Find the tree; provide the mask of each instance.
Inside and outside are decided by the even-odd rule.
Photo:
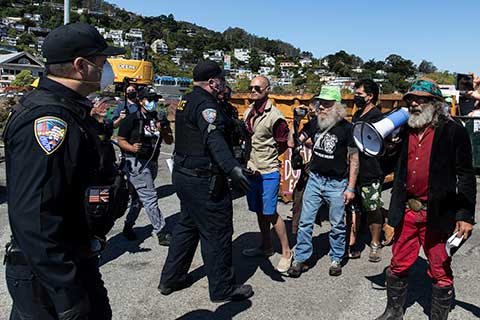
[[[424,60],[422,60],[418,68],[418,71],[423,74],[428,74],[433,73],[437,71],[437,67],[432,64],[434,63]]]
[[[390,54],[385,60],[385,71],[388,73],[396,73],[401,75],[405,78],[415,76],[416,70],[414,63],[412,61],[395,54]]]
[[[258,72],[259,69],[261,65],[261,60],[257,50],[256,49],[252,49],[250,53],[249,66],[250,69],[254,72]]]
[[[456,78],[454,74],[447,71],[443,71],[445,72],[436,72],[425,74],[424,76],[428,78],[433,80],[439,84],[450,85],[451,85],[455,84],[456,80]]]
[[[235,83],[234,86],[234,91],[237,92],[244,93],[249,91],[248,88],[250,84],[250,80],[249,78],[245,76],[242,76],[237,78]]]
[[[32,75],[31,71],[27,70],[22,70],[16,77],[14,81],[12,81],[11,85],[14,86],[26,87],[30,86],[33,82],[34,81],[34,77]]]

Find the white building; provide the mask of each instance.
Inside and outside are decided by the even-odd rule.
[[[17,44],[17,39],[12,37],[5,36],[0,39],[1,41],[2,42],[7,44],[11,46],[16,46]]]
[[[280,64],[280,68],[284,69],[285,68],[296,68],[299,66],[293,62],[288,62],[288,61],[286,62],[281,62]]]
[[[103,35],[106,33],[106,29],[101,27],[97,27],[97,26],[95,27],[100,34]]]
[[[185,54],[189,53],[193,50],[187,48],[183,48],[179,47],[174,49],[175,53],[176,56],[180,56],[180,57],[184,55]]]
[[[236,48],[234,50],[234,57],[238,60],[245,63],[248,63],[250,58],[250,50],[241,48],[242,49]]]
[[[0,55],[0,75],[1,79],[0,86],[8,86],[15,77],[19,73],[24,70],[27,70],[31,71],[33,77],[41,77],[44,72],[44,64],[38,60],[30,54],[26,52],[19,52],[15,53]]]
[[[123,40],[123,30],[116,30],[112,29],[107,33],[104,35],[105,39],[110,39],[114,41],[119,41]]]
[[[151,47],[154,52],[158,54],[167,54],[169,49],[167,44],[165,40],[161,39],[156,39],[156,40],[152,42]]]
[[[204,52],[203,53],[203,58],[206,60],[210,60],[214,61],[218,63],[223,63],[224,57],[224,52],[221,50],[210,50],[212,51]]]
[[[312,64],[312,59],[308,57],[303,57],[303,58],[299,60],[300,65],[303,67],[307,66],[311,64]]]
[[[125,39],[136,41],[139,41],[143,40],[143,29],[132,28],[129,32],[125,34]]]
[[[263,76],[267,76],[272,72],[274,71],[274,67],[268,66],[260,66],[258,73]]]

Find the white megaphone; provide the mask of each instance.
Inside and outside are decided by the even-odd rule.
[[[353,137],[356,144],[360,151],[366,155],[373,157],[382,155],[384,150],[383,145],[383,139],[390,134],[396,129],[404,125],[408,121],[409,113],[407,108],[403,107],[389,114],[381,120],[374,123],[370,123],[361,121],[354,124],[353,129]]]

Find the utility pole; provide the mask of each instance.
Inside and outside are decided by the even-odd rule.
[[[70,0],[64,0],[64,23],[65,25],[69,23],[70,21]]]

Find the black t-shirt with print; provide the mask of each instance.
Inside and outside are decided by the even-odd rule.
[[[131,144],[142,143],[141,151],[138,154],[138,158],[143,159],[149,159],[153,153],[152,161],[157,160],[159,155],[161,140],[160,130],[156,128],[157,118],[157,112],[149,112],[145,113],[138,111],[128,115],[122,122],[119,128],[118,136],[126,139]],[[136,156],[136,153],[125,152],[126,155],[132,156]],[[139,129],[141,124],[144,129]],[[157,144],[157,148],[154,150],[156,144]]]
[[[347,121],[343,119],[335,125],[318,141],[322,132],[318,128],[317,118],[316,117],[308,122],[301,132],[307,137],[312,139],[313,144],[310,170],[315,173],[328,177],[339,179],[347,178],[348,172],[348,164],[347,160],[348,154],[348,148],[355,148],[355,145],[352,134],[352,125]]]
[[[357,185],[363,185],[370,184],[374,182],[383,180],[384,174],[379,162],[378,158],[368,156],[360,152],[359,158],[360,164],[359,173],[357,179]],[[366,115],[361,116],[362,110],[358,110],[352,117],[352,124],[360,121],[371,123],[373,123],[380,120],[383,116],[382,112],[376,107],[374,107],[365,114]]]

